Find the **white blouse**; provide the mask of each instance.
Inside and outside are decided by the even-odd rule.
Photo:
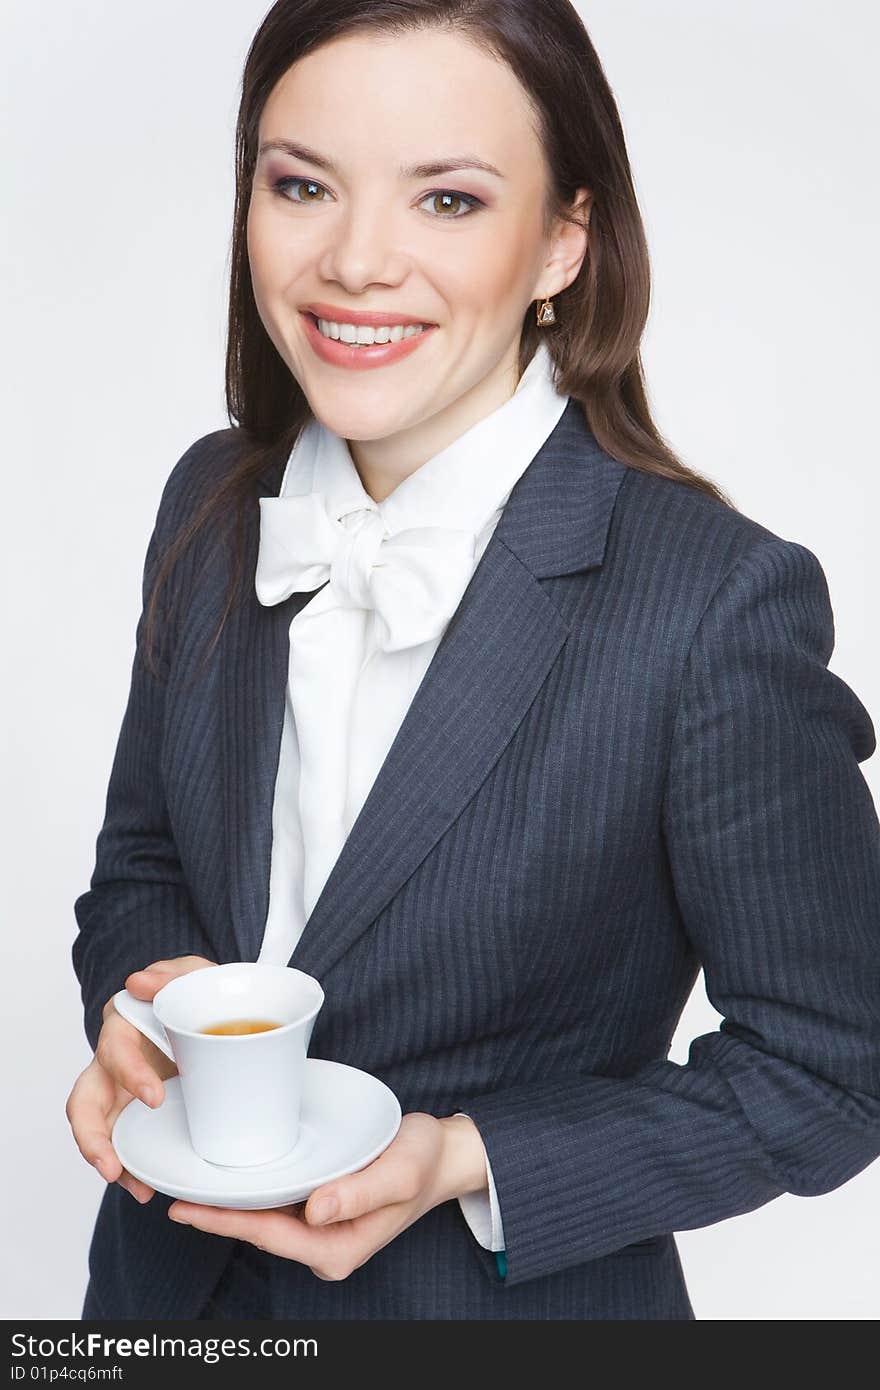
[[[570,398],[556,391],[551,354],[542,341],[511,397],[404,479],[379,503],[364,488],[346,442],[313,417],[291,449],[278,498],[263,498],[255,591],[264,605],[324,585],[291,621],[288,685],[273,808],[273,833],[268,912],[259,959],[287,964],[449,622],[497,524],[512,489],[557,424]],[[477,1241],[488,1250],[504,1249],[503,1227],[490,1166],[486,1160],[489,1190],[459,1197],[460,1207]]]

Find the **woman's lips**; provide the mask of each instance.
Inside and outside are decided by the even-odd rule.
[[[321,334],[314,316],[307,311],[302,311],[307,339],[318,357],[329,364],[356,370],[362,370],[392,364],[410,355],[428,337],[435,331],[437,325],[425,326],[420,333],[394,342],[358,347],[325,337]]]

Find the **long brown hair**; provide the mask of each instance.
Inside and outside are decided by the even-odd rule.
[[[241,434],[234,465],[218,482],[160,560],[146,614],[146,646],[153,671],[153,635],[160,592],[180,554],[210,519],[234,521],[233,569],[226,605],[207,653],[216,645],[243,573],[245,518],[255,505],[254,482],[274,460],[285,459],[311,414],[305,394],[270,340],[256,309],[247,254],[246,227],[262,108],[277,82],[295,62],[334,38],[357,31],[397,35],[436,27],[458,32],[513,70],[531,105],[550,174],[543,224],[548,234],[558,217],[571,222],[578,187],[592,192],[588,251],[576,279],[554,299],[557,323],[549,329],[537,327],[533,304],[524,316],[519,354],[520,375],[526,368],[543,333],[555,363],[558,390],[578,400],[597,442],[611,456],[632,468],[683,482],[733,508],[722,488],[680,462],[652,422],[639,351],[651,299],[649,256],[618,109],[599,59],[581,19],[569,0],[312,0],[276,0],[256,32],[246,57],[236,132],[236,176],[226,354],[227,416]]]

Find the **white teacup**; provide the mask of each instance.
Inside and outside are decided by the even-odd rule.
[[[139,1000],[124,988],[114,996],[115,1009],[176,1063],[192,1146],[202,1158],[217,1165],[235,1167],[256,1165],[277,1159],[293,1149],[298,1140],[305,1061],[315,1021],[324,1001],[324,991],[315,978],[295,968],[259,962],[237,962],[199,968],[172,980],[158,991],[151,1002]],[[243,1019],[261,1019],[281,1025],[266,1031],[243,1034],[210,1034],[199,1030]]]

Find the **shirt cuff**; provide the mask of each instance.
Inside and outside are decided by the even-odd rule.
[[[488,1192],[482,1191],[460,1195],[458,1199],[462,1212],[471,1231],[478,1243],[485,1249],[496,1252],[505,1250],[504,1235],[499,1203],[490,1164],[487,1155],[486,1162],[486,1171],[488,1182]],[[455,1112],[456,1115],[465,1115],[467,1112]]]

